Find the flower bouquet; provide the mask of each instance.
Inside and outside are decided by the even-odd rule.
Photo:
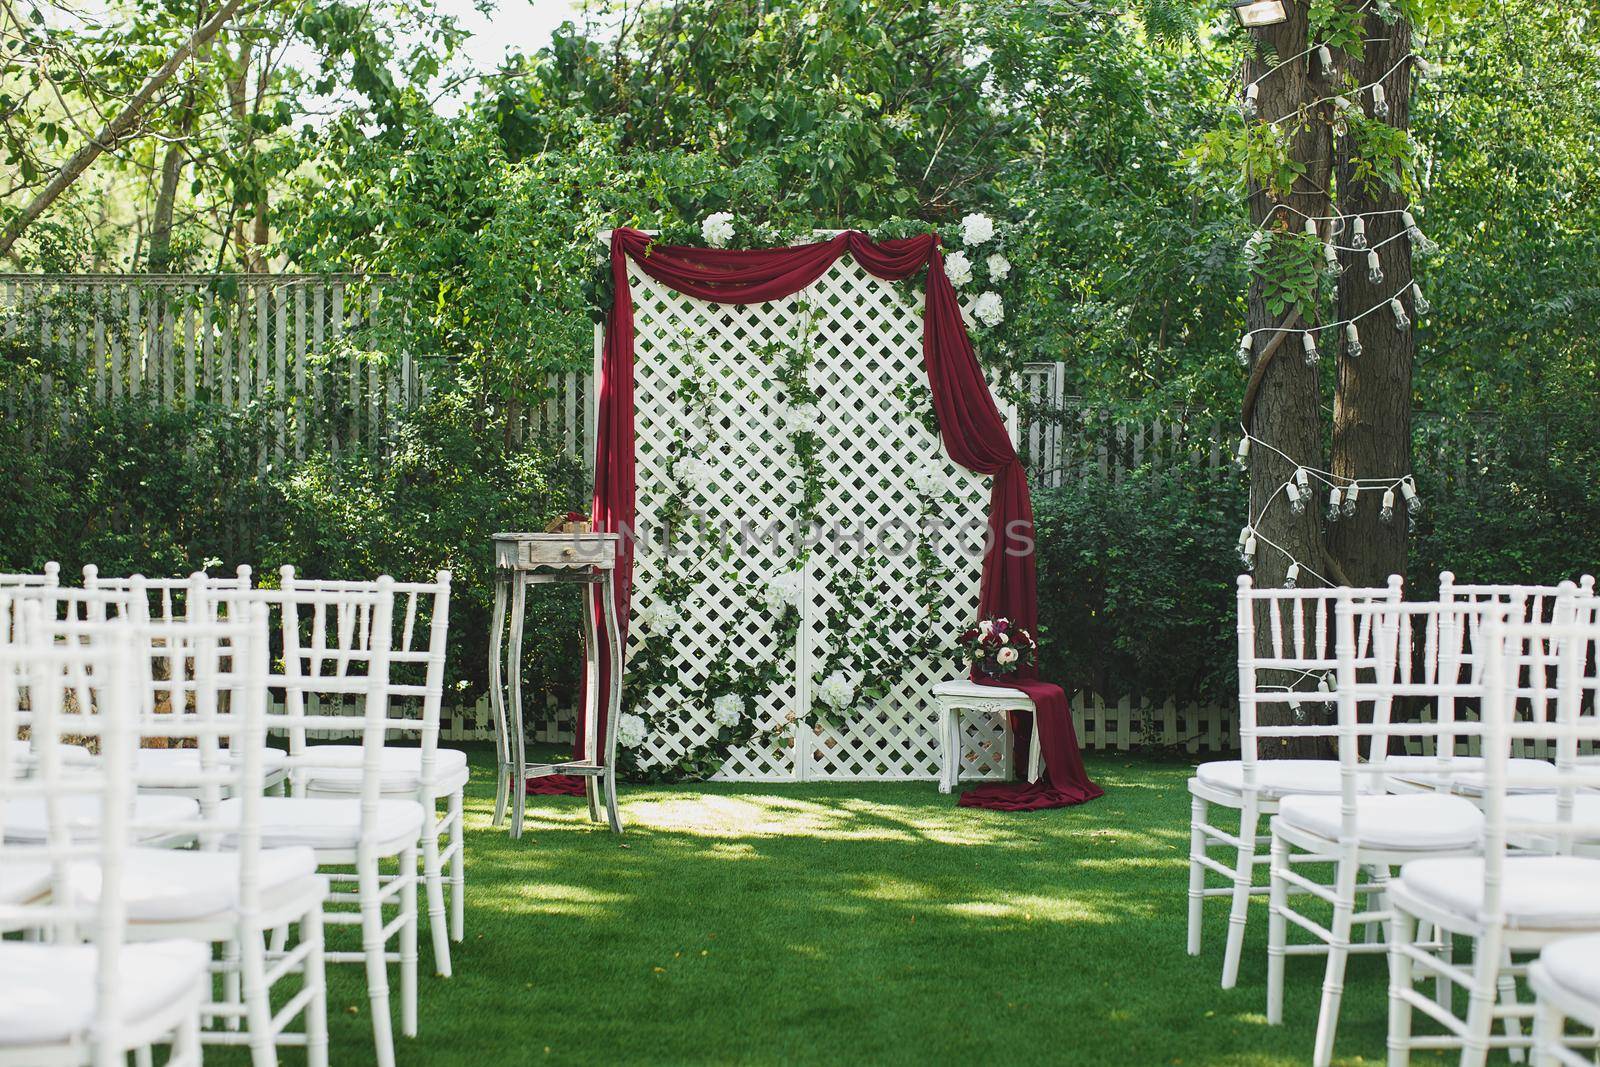
[[[1002,677],[1036,661],[1037,643],[1032,633],[1005,618],[983,619],[974,627],[961,634],[957,639],[961,657],[987,677]]]

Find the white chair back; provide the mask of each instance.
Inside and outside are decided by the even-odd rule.
[[[390,582],[388,588],[393,596],[388,720],[392,731],[415,737],[420,745],[421,781],[424,790],[433,779],[440,724],[445,659],[447,650],[451,571],[440,570],[432,582]],[[290,565],[280,569],[281,587],[297,595],[312,594],[334,597],[369,594],[378,590],[377,582],[306,580],[298,577]],[[291,752],[300,766],[315,765],[315,746],[307,746],[305,728],[291,734]],[[340,622],[356,641],[368,629],[357,614]]]
[[[42,573],[0,573],[0,589],[11,589],[41,587],[52,587],[59,584],[60,563],[52,561],[45,564]]]
[[[1255,588],[1248,574],[1238,578],[1237,613],[1241,752],[1244,787],[1248,793],[1256,788],[1256,763],[1264,754],[1263,741],[1310,737],[1332,738],[1339,732],[1336,717],[1315,717],[1305,713],[1307,705],[1323,708],[1334,703],[1331,681],[1338,664],[1335,643],[1335,605],[1342,597],[1354,602],[1400,603],[1401,579],[1394,575],[1386,588]],[[1286,724],[1261,725],[1260,708],[1281,705],[1292,709],[1294,721]],[[1373,634],[1370,620],[1356,638],[1357,647],[1370,650]],[[1307,690],[1303,685],[1314,678],[1319,688]],[[1258,652],[1258,643],[1266,646],[1266,653]]]
[[[197,583],[210,599],[212,617],[216,615],[218,606],[225,606],[230,595],[249,591],[251,587],[252,568],[247,565],[239,565],[233,575],[211,576],[199,570],[184,578],[149,578],[137,574],[125,577],[102,577],[96,564],[88,564],[83,569],[83,589],[124,595],[137,621],[167,621],[189,615],[187,603]]]
[[[126,930],[124,900],[120,888],[134,796],[131,768],[135,715],[132,697],[139,683],[133,636],[124,624],[101,624],[94,641],[58,643],[49,638],[40,603],[24,602],[21,613],[31,616],[27,641],[0,643],[0,868],[13,873],[41,864],[49,872],[49,883],[61,888],[71,864],[86,861],[97,863],[106,890],[89,906],[67,894],[51,893],[19,903],[0,903],[0,929],[42,929],[50,940],[69,942],[88,938],[96,947],[96,1033],[104,1045],[113,1046],[125,1019],[120,961]],[[6,840],[7,810],[18,802],[35,801],[44,814],[44,834],[30,834],[26,844]],[[63,738],[70,734],[95,737],[101,757],[85,765],[62,758]],[[36,769],[27,777],[13,751],[25,700]],[[97,809],[93,819],[85,819],[84,805],[73,802],[88,797]]]
[[[1575,761],[1580,744],[1600,742],[1600,721],[1594,710],[1600,683],[1596,676],[1596,653],[1600,648],[1600,625],[1591,618],[1550,622],[1490,622],[1484,630],[1485,672],[1485,918],[1503,920],[1504,865],[1518,842],[1534,839],[1550,842],[1557,854],[1571,854],[1575,842],[1600,837],[1600,819],[1582,818],[1573,798],[1581,791],[1600,787],[1600,767]],[[1554,810],[1546,817],[1525,816],[1506,805],[1507,794],[1521,786],[1551,786],[1549,779],[1537,781],[1517,774],[1511,759],[1514,740],[1553,741],[1558,752]],[[1539,688],[1542,701],[1553,704],[1554,716],[1519,714],[1524,689]],[[1530,656],[1546,662],[1553,651],[1550,669],[1526,676],[1520,662]]]

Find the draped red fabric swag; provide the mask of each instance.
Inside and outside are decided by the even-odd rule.
[[[1033,520],[1026,476],[973,351],[954,289],[944,273],[939,237],[931,234],[876,243],[854,230],[815,244],[766,250],[722,250],[654,244],[649,234],[621,227],[612,233],[610,263],[615,292],[607,321],[600,377],[593,519],[597,531],[632,533],[635,527],[634,324],[627,262],[632,259],[645,274],[687,295],[712,302],[747,304],[786,298],[811,284],[847,252],[868,272],[884,280],[901,280],[927,267],[923,341],[924,360],[944,447],[957,464],[993,479],[988,519],[989,541],[982,572],[979,611],[982,617],[1007,617],[1032,630],[1037,621]],[[1027,674],[995,683],[1022,689],[1034,703],[1045,770],[1037,782],[991,784],[964,792],[960,804],[1007,810],[1027,810],[1078,804],[1102,795],[1083,767],[1065,694],[1060,687]],[[616,610],[626,638],[633,558],[631,538],[624,535],[619,551]],[[530,781],[529,791],[582,793],[581,779],[558,777]],[[1018,766],[1025,766],[1030,724],[1018,720],[1014,733]],[[606,694],[612,681],[603,670],[600,688]],[[575,750],[581,755],[585,741],[580,731]]]

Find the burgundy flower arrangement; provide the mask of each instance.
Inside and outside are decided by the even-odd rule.
[[[1035,664],[1037,655],[1037,643],[1032,633],[1005,618],[983,619],[974,627],[961,634],[957,639],[961,657],[986,676],[999,677],[1013,673],[1023,666]]]

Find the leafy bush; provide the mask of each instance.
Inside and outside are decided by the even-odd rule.
[[[1035,489],[1042,674],[1070,688],[1085,688],[1113,697],[1128,693],[1159,701],[1170,695],[1180,703],[1229,700],[1234,670],[1232,607],[1237,565],[1235,539],[1244,519],[1244,493],[1232,478],[1214,478],[1188,467],[1158,469],[1140,467],[1117,483],[1093,471],[1056,489]]]

